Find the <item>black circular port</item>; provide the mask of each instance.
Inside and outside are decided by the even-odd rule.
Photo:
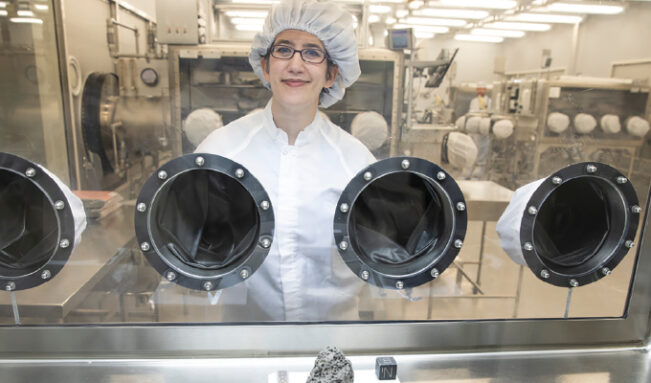
[[[256,205],[251,196],[237,181],[227,175],[209,170],[191,170],[178,175],[163,186],[153,202],[153,209],[151,218],[152,226],[152,236],[157,240],[153,243],[160,250],[165,247],[168,251],[162,253],[170,264],[181,263],[200,270],[214,270],[227,268],[237,262],[256,245],[259,232],[259,218]]]
[[[21,290],[40,285],[52,279],[64,266],[72,251],[75,241],[75,224],[67,198],[57,183],[43,168],[32,162],[7,153],[0,153],[0,287],[4,290]]]
[[[0,170],[0,210],[2,214],[2,223],[0,227],[0,266],[7,269],[19,270],[23,273],[30,273],[40,268],[50,259],[57,247],[58,237],[58,223],[54,209],[44,192],[37,187],[31,180],[14,172],[6,170]]]
[[[544,281],[558,286],[571,287],[588,284],[610,274],[632,246],[639,220],[640,210],[637,197],[629,180],[614,168],[601,163],[582,163],[569,166],[551,175],[534,191],[523,216],[521,228],[521,242],[526,263],[537,276]]]
[[[613,240],[621,237],[625,229],[625,225],[617,227],[617,222],[622,222],[624,216],[620,213],[626,209],[614,186],[601,179],[593,178],[579,177],[565,183],[552,192],[542,205],[534,226],[534,244],[539,250],[540,256],[550,265],[556,265],[562,268],[574,267],[584,265],[589,269],[591,264],[591,260],[600,253],[609,253],[612,248]]]
[[[379,287],[398,289],[418,286],[435,278],[446,269],[456,256],[463,242],[467,221],[464,199],[455,181],[439,167],[423,159],[406,157],[397,157],[380,161],[361,171],[347,186],[341,196],[335,216],[334,226],[335,240],[340,253],[348,266],[357,276]]]
[[[404,172],[386,175],[373,181],[361,193],[353,205],[350,215],[350,229],[351,243],[355,251],[364,262],[379,272],[385,274],[409,274],[419,271],[433,261],[424,255],[435,253],[441,255],[452,230],[453,215],[450,202],[444,191],[434,182],[416,174]]]
[[[252,275],[262,263],[268,252],[273,238],[273,210],[268,196],[259,182],[242,166],[228,159],[210,154],[191,154],[174,159],[163,166],[147,180],[136,203],[135,222],[136,232],[141,249],[151,264],[167,279],[183,286],[199,290],[210,290],[226,288],[243,281]]]

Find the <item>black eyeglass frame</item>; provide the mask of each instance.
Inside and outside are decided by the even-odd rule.
[[[305,63],[316,64],[320,64],[329,59],[328,53],[318,48],[312,48],[296,49],[290,46],[282,44],[277,45],[272,45],[269,49],[268,54],[275,58],[283,60],[291,60],[297,52],[299,53],[301,58]],[[324,55],[322,60],[318,62],[314,62],[306,60],[303,55],[303,51],[312,50],[318,51],[323,53]],[[274,55],[274,48],[280,46],[293,50],[291,56],[286,58],[282,57],[278,57]]]

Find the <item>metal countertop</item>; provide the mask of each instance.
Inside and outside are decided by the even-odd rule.
[[[512,382],[604,383],[608,382],[647,383],[651,380],[651,357],[648,348],[624,348],[598,348],[504,352],[402,355],[393,355],[398,364],[398,377],[402,383],[467,383]],[[206,382],[267,382],[269,375],[281,370],[290,371],[310,371],[313,366],[315,357],[265,358],[199,358],[186,359],[172,357],[156,359],[32,359],[0,360],[0,368],[3,372],[2,383],[35,382],[108,382],[113,383]],[[375,356],[390,356],[390,354],[367,356],[349,356],[355,370],[374,369]]]
[[[70,311],[74,310],[98,282],[112,270],[111,266],[117,264],[127,244],[134,236],[132,224],[133,207],[124,206],[101,220],[88,220],[88,225],[82,236],[82,240],[71,255],[68,261],[60,273],[50,281],[39,286],[26,290],[14,292],[21,316],[47,316],[62,320]],[[0,294],[0,316],[11,316],[12,308],[10,293],[3,291]]]

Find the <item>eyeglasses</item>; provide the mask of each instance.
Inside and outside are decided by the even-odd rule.
[[[303,61],[314,64],[318,64],[323,62],[328,56],[321,50],[317,48],[308,48],[300,50],[284,45],[275,45],[271,47],[270,53],[273,57],[278,59],[287,60],[292,59],[294,55],[297,51],[299,53]]]

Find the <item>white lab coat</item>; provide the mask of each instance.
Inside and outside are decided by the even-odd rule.
[[[492,111],[492,107],[491,98],[486,96],[483,96],[483,103],[480,102],[479,96],[475,96],[471,101],[468,112],[470,113],[475,112],[490,112]]]
[[[288,135],[273,123],[270,101],[264,110],[245,116],[210,134],[198,147],[196,152],[211,153],[226,157],[243,165],[261,182],[270,198],[275,216],[275,231],[272,247],[262,266],[245,282],[224,290],[221,298],[223,321],[297,321],[358,320],[358,294],[364,283],[348,269],[334,247],[333,222],[336,205],[341,193],[353,176],[367,166],[375,162],[375,158],[363,144],[327,119],[321,112],[317,112],[314,121],[299,134],[293,146],[288,145]]]
[[[490,149],[490,137],[477,133],[469,134],[473,139],[477,147],[478,151],[475,167],[473,171],[473,178],[482,178],[485,171],[485,167]],[[491,98],[483,95],[483,104],[480,100],[478,95],[471,100],[471,101],[468,113],[479,112],[492,112]]]

